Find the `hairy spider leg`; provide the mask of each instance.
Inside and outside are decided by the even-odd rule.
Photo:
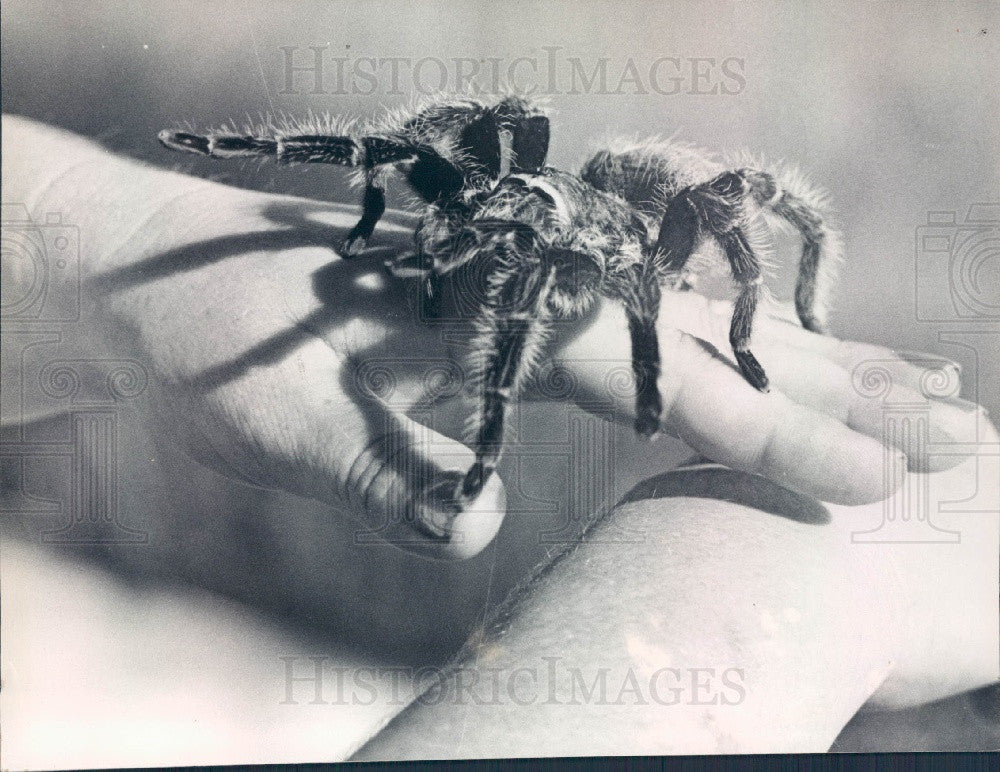
[[[270,138],[220,133],[202,135],[176,131],[164,131],[159,134],[159,141],[168,148],[219,158],[250,157],[273,157],[284,163],[323,163],[353,167],[364,166],[366,171],[366,185],[363,197],[361,218],[345,239],[343,251],[347,257],[356,253],[355,241],[369,238],[385,209],[384,183],[378,167],[421,159],[434,170],[440,183],[455,188],[461,188],[461,172],[430,148],[420,147],[401,139],[379,136],[290,135]]]
[[[362,198],[362,216],[344,239],[341,245],[341,252],[346,257],[354,257],[362,251],[385,211],[386,206],[384,174],[376,168],[370,167],[365,170],[365,186]]]
[[[430,105],[397,128],[365,136],[315,134],[259,136],[222,131],[201,134],[179,131],[161,131],[158,140],[168,148],[219,158],[248,157],[273,157],[287,163],[324,163],[364,168],[365,187],[362,196],[362,215],[340,247],[347,258],[360,253],[386,210],[384,166],[411,163],[406,175],[410,186],[428,203],[458,202],[464,190],[487,189],[509,171],[537,171],[544,163],[548,148],[549,120],[531,103],[516,97],[507,97],[491,108],[472,100]],[[500,138],[506,132],[510,146],[505,150]]]
[[[220,158],[247,157],[273,157],[284,163],[321,163],[356,167],[361,165],[365,167],[366,183],[362,204],[362,216],[346,237],[342,246],[343,255],[350,257],[357,253],[356,242],[369,238],[385,209],[384,183],[378,167],[412,160],[422,156],[437,155],[430,150],[399,139],[379,136],[362,137],[323,135],[297,135],[269,137],[258,137],[215,132],[203,135],[174,131],[164,131],[159,134],[159,140],[165,147]]]
[[[507,97],[492,108],[501,130],[509,134],[510,142],[510,155],[505,172],[534,174],[541,170],[547,159],[550,137],[550,123],[548,118],[536,107],[517,97]]]
[[[753,322],[762,292],[762,280],[760,264],[743,230],[737,227],[719,237],[732,269],[733,276],[742,286],[735,302],[729,337],[738,365],[746,380],[757,389],[765,393],[769,391],[769,383],[763,367],[749,349]]]
[[[488,298],[475,322],[477,333],[471,350],[480,353],[480,359],[473,363],[482,388],[480,413],[473,419],[475,461],[457,488],[458,502],[468,502],[476,497],[493,474],[501,457],[506,416],[512,399],[534,365],[548,332],[550,312],[547,307],[549,295],[556,280],[557,269],[554,265],[545,270],[543,258],[539,251],[537,235],[527,249],[518,231],[506,233],[495,232],[491,253],[480,252],[481,258],[492,263],[493,269],[487,280]]]
[[[282,162],[291,163],[319,163],[349,166],[357,166],[370,162],[374,165],[400,162],[416,157],[417,148],[411,144],[385,137],[376,136],[361,138],[351,136],[319,135],[294,135],[266,137],[220,132],[202,134],[165,130],[159,133],[158,138],[164,147],[223,159],[239,157],[273,157]]]
[[[438,132],[454,126],[461,126],[455,145],[446,156],[438,151],[428,151],[422,144],[407,175],[408,183],[428,203],[444,203],[459,197],[463,190],[487,188],[510,171],[537,171],[544,165],[549,143],[549,120],[518,99],[505,99],[493,108],[485,110],[473,103],[430,107],[407,122],[399,133],[399,138],[416,138],[431,125]],[[372,234],[385,209],[384,174],[376,169],[378,162],[372,155],[365,155],[366,181],[361,219],[345,240],[345,250],[355,255]],[[509,157],[505,159],[504,132],[510,135]],[[427,287],[435,283],[436,279],[428,279]]]
[[[806,329],[819,333],[827,332],[826,301],[833,279],[833,271],[840,257],[840,241],[821,216],[822,196],[798,176],[786,175],[781,180],[770,172],[744,168],[738,172],[748,183],[751,194],[758,205],[793,225],[799,233],[803,243],[795,292],[795,307],[800,320]]]
[[[737,172],[724,172],[708,182],[686,188],[670,201],[661,223],[655,256],[659,271],[668,275],[679,273],[693,253],[704,233],[714,238],[722,248],[734,278],[742,286],[735,303],[730,330],[730,342],[742,374],[749,383],[762,392],[768,391],[768,380],[763,368],[749,349],[753,320],[762,290],[761,263],[753,250],[742,227],[746,221],[745,202],[746,180]]]
[[[534,171],[543,167],[548,148],[548,120],[537,107],[518,97],[506,97],[491,108],[470,100],[430,106],[405,123],[400,131],[401,135],[426,140],[433,136],[440,137],[453,130],[459,131],[449,159],[462,168],[467,178],[484,178],[495,182],[510,172],[522,169]],[[511,145],[505,151],[503,139],[506,133]],[[429,203],[441,197],[436,194],[425,198]]]
[[[547,159],[550,137],[550,123],[547,117],[539,115],[525,117],[516,123],[512,131],[512,152],[511,173],[537,173],[544,167]]]
[[[631,344],[633,372],[636,384],[634,429],[640,435],[647,438],[651,437],[659,430],[662,410],[662,400],[659,389],[659,378],[661,370],[659,342],[656,328],[661,298],[661,292],[657,275],[652,265],[647,264],[630,273],[626,293],[619,292],[624,305],[628,321]]]

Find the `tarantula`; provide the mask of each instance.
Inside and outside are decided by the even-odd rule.
[[[396,275],[419,274],[432,317],[438,313],[443,281],[461,279],[474,298],[472,351],[480,355],[472,366],[481,390],[481,404],[474,426],[475,461],[459,483],[452,502],[458,511],[479,494],[500,460],[507,407],[531,375],[556,320],[578,318],[591,310],[601,296],[621,302],[627,314],[635,380],[635,430],[648,437],[659,429],[662,406],[657,386],[660,364],[656,327],[662,285],[688,278],[688,260],[706,240],[716,241],[741,288],[735,304],[729,339],[745,380],[764,392],[769,387],[765,372],[749,349],[753,316],[762,290],[761,266],[746,232],[757,210],[768,211],[796,226],[804,241],[796,294],[796,309],[805,328],[823,331],[824,266],[835,256],[837,241],[820,214],[819,197],[798,179],[751,168],[727,170],[699,151],[669,141],[627,145],[596,153],[577,176],[545,165],[550,121],[534,103],[510,96],[492,105],[466,99],[433,103],[414,115],[377,128],[345,134],[260,134],[161,132],[160,141],[168,147],[219,157],[267,155],[289,162],[328,163],[364,168],[363,216],[345,241],[348,256],[371,234],[384,209],[384,174],[388,166],[398,166],[428,206],[415,233],[416,255],[401,258],[389,266]],[[433,536],[447,538],[448,530],[427,525]]]

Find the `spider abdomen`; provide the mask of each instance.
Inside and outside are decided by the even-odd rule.
[[[643,142],[617,142],[611,148],[597,152],[585,163],[580,173],[580,178],[597,189],[620,197],[644,214],[653,215],[661,212],[665,202],[685,188],[706,182],[723,171],[724,167],[705,151],[686,144],[670,140],[651,140]]]

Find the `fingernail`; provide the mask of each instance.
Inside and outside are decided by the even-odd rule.
[[[919,437],[913,436],[907,449],[908,465],[908,471],[922,474],[945,471],[954,467],[962,462],[963,456],[958,454],[938,453],[931,453]],[[949,431],[931,422],[928,428],[927,442],[930,446],[939,447],[954,447],[958,442],[957,438]]]
[[[412,503],[413,513],[412,525],[424,535],[436,541],[447,542],[451,540],[452,524],[462,511],[454,495],[457,482],[450,473],[442,476],[435,482],[420,493]],[[461,481],[461,475],[456,480]]]
[[[888,462],[888,468],[883,470],[882,491],[882,500],[891,497],[900,489],[907,474],[912,471],[910,460],[904,452],[894,449],[892,453],[892,458]],[[861,503],[871,503],[869,502],[857,502]]]
[[[411,524],[416,530],[429,539],[428,549],[417,550],[431,557],[454,560],[463,560],[474,556],[492,541],[500,526],[506,513],[506,496],[504,487],[498,475],[493,475],[476,498],[459,505],[455,494],[457,486],[464,477],[463,473],[447,473],[442,475],[413,502],[413,519]]]
[[[895,355],[901,359],[911,364],[930,369],[940,369],[949,368],[953,369],[957,375],[961,375],[962,369],[959,363],[939,355],[921,352],[909,351],[896,351]]]

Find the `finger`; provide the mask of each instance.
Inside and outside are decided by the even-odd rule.
[[[894,385],[909,388],[926,397],[947,400],[954,400],[959,395],[961,368],[957,362],[936,354],[906,351],[896,351],[874,344],[841,340],[829,335],[820,335],[803,329],[797,319],[765,314],[759,315],[755,330],[757,338],[778,341],[793,347],[821,354],[837,364],[859,381],[870,380],[876,372],[879,378],[889,378]],[[716,309],[717,313],[726,314],[724,305]]]
[[[734,366],[708,345],[684,332],[660,328],[662,374],[658,382],[664,405],[662,424],[665,430],[679,437],[703,455],[734,468],[763,475],[825,501],[846,504],[868,503],[887,498],[903,481],[884,475],[887,463],[903,464],[904,454],[850,428],[827,413],[801,406],[777,390],[765,395],[748,386]],[[629,351],[623,318],[614,306],[606,304],[595,327],[578,336],[560,351],[556,360],[576,381],[576,400],[583,408],[600,412],[611,411],[618,420],[631,422],[634,411],[634,385],[622,384],[623,376],[631,371],[630,357],[608,356],[608,351]]]
[[[954,467],[963,461],[963,455],[931,453],[929,446],[956,445],[976,442],[978,429],[975,409],[969,410],[924,396],[919,391],[893,381],[893,372],[888,368],[872,368],[861,378],[825,356],[815,351],[774,342],[762,335],[754,347],[773,384],[791,399],[806,407],[822,412],[842,422],[849,427],[900,449],[907,455],[909,470],[919,472],[940,471]],[[905,423],[909,430],[900,431]]]
[[[754,321],[754,348],[759,349],[768,343],[779,342],[795,348],[820,354],[843,368],[858,382],[870,382],[874,379],[889,379],[893,385],[912,389],[929,398],[954,401],[960,390],[960,365],[940,355],[912,352],[900,352],[872,344],[840,340],[829,335],[822,335],[803,329],[791,305],[770,300],[762,305]],[[711,342],[722,352],[728,352],[728,333],[734,306],[727,300],[711,300],[692,292],[671,292],[664,295],[662,316],[664,323]]]
[[[437,559],[466,559],[476,554],[492,541],[506,513],[505,491],[495,474],[479,495],[459,509],[452,498],[458,483],[475,458],[468,447],[412,420],[379,395],[356,384],[352,368],[336,361],[326,343],[316,338],[302,343],[293,355],[275,366],[256,368],[214,390],[208,396],[216,406],[214,412],[230,416],[225,430],[213,430],[214,445],[241,476],[267,487],[275,487],[329,503],[359,522],[358,543],[385,541],[407,551]]]
[[[389,413],[380,417],[389,423],[384,432],[376,432],[348,465],[351,472],[346,480],[340,482],[360,521],[382,539],[405,550],[433,558],[459,560],[474,557],[493,540],[506,514],[506,495],[500,476],[493,474],[473,501],[457,505],[454,493],[475,459],[469,448],[401,414]],[[320,479],[317,494],[323,495],[327,483]]]
[[[847,342],[804,330],[788,306],[770,301],[755,322],[753,349],[770,377],[785,394],[801,404],[830,414],[850,427],[900,448],[907,454],[910,471],[937,471],[954,467],[965,458],[959,453],[931,453],[928,446],[960,448],[963,443],[974,443],[984,413],[978,405],[955,397],[960,389],[959,365],[939,356],[909,352],[896,352],[870,344]],[[709,300],[692,293],[672,293],[665,319],[716,345],[721,353],[729,359],[728,331],[733,305],[727,301]]]

